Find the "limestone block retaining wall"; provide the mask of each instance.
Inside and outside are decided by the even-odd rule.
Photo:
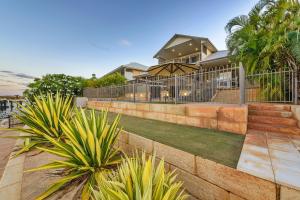
[[[300,191],[278,185],[274,183],[234,169],[186,152],[174,148],[149,139],[147,139],[137,135],[123,131],[120,135],[117,144],[124,152],[131,154],[135,149],[142,150],[149,154],[155,152],[158,159],[164,158],[166,167],[169,170],[175,170],[178,175],[178,179],[184,181],[184,186],[189,194],[192,195],[190,199],[213,200],[241,200],[245,199],[252,200],[277,200],[300,199]]]
[[[139,117],[164,121],[172,123],[195,126],[195,127],[208,128],[231,132],[241,134],[245,134],[247,130],[247,123],[248,109],[247,105],[240,105],[218,104],[180,104],[176,105],[166,104],[155,104],[141,103],[119,102],[95,101],[88,101],[88,108],[97,109],[107,109],[111,112],[113,112]]]

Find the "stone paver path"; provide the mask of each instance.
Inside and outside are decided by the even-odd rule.
[[[300,136],[266,132],[254,131],[249,131],[246,136],[244,144],[237,168],[239,170],[276,183],[281,185],[290,187],[295,189],[300,190]]]
[[[5,138],[0,138],[0,181],[3,174],[4,170],[9,158],[9,156],[11,153],[15,145],[16,141],[15,139]],[[0,133],[0,137],[7,135],[16,135],[16,133],[8,132],[10,131],[5,131],[1,130]]]

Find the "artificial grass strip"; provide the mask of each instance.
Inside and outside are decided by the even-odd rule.
[[[124,130],[144,137],[179,149],[225,165],[234,168],[236,168],[240,155],[245,136],[227,132],[181,125],[160,121],[141,118],[126,115],[122,115],[120,123]],[[116,115],[115,113],[109,113],[109,121],[112,121]]]

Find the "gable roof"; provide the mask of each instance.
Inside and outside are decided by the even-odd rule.
[[[153,57],[153,58],[157,58],[158,54],[164,49],[169,48],[172,43],[173,42],[175,41],[175,45],[172,46],[174,46],[179,44],[181,43],[176,42],[175,40],[178,38],[186,38],[187,40],[185,42],[193,39],[198,40],[200,40],[208,42],[210,44],[214,51],[217,51],[217,49],[208,38],[202,37],[193,36],[181,34],[174,34],[174,36],[159,50]],[[182,43],[185,41],[180,42]]]
[[[130,62],[130,63],[122,65],[109,72],[102,76],[102,77],[106,76],[110,74],[112,74],[124,68],[130,69],[134,69],[146,72],[148,68],[149,67],[136,62]]]
[[[131,62],[127,64],[121,66],[122,68],[122,66],[126,68],[135,69],[143,71],[146,71],[148,68],[149,67],[142,64],[135,62]]]
[[[209,55],[202,60],[201,62],[205,62],[219,59],[226,58],[229,56],[229,51],[227,50],[220,50],[222,51],[218,51]]]

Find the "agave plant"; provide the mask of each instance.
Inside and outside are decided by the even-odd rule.
[[[155,156],[150,156],[147,160],[144,152],[140,158],[137,152],[134,157],[124,159],[122,163],[115,172],[107,175],[101,174],[97,177],[97,187],[93,191],[93,198],[99,200],[142,200],[182,200],[187,199],[187,196],[182,189],[182,182],[175,182],[176,176],[174,172],[166,172],[164,166],[164,162],[162,159],[155,168]]]
[[[121,155],[119,149],[113,148],[121,129],[117,127],[121,116],[117,116],[109,126],[107,118],[107,111],[103,111],[98,115],[96,115],[94,110],[87,113],[82,109],[74,111],[76,112],[71,122],[67,121],[61,124],[62,130],[65,136],[64,141],[59,141],[48,135],[44,137],[55,147],[51,148],[38,147],[38,149],[63,158],[63,160],[58,159],[50,163],[27,171],[33,171],[51,169],[57,169],[56,173],[58,173],[63,177],[55,183],[46,191],[36,199],[43,199],[56,192],[75,187],[77,191],[74,198],[81,196],[82,199],[90,199],[90,185],[95,185],[95,177],[102,173],[110,172],[113,169],[121,162]]]
[[[28,127],[24,128],[14,128],[16,130],[27,133],[25,136],[19,136],[25,139],[24,145],[22,149],[16,153],[16,155],[20,154],[24,152],[28,151],[34,147],[39,146],[49,145],[50,144],[48,140],[45,136],[50,137],[58,141],[60,140],[63,134],[62,128],[61,126],[62,122],[70,120],[72,116],[73,111],[71,103],[72,103],[72,97],[62,97],[58,92],[54,97],[51,93],[46,96],[34,96],[34,102],[26,101],[24,105],[20,105],[16,113],[16,118],[18,119]]]

